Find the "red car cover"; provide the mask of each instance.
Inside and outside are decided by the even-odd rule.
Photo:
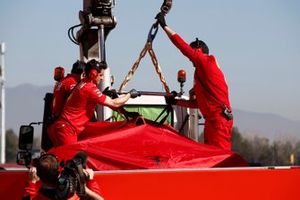
[[[60,160],[66,160],[70,159],[79,151],[85,151],[88,155],[88,166],[95,170],[117,170],[140,169],[178,168],[214,167],[230,167],[247,166],[246,161],[234,152],[225,150],[212,146],[196,142],[181,135],[171,127],[167,125],[159,126],[153,122],[140,118],[134,122],[97,122],[89,123],[85,130],[81,135],[77,144],[67,145],[51,149],[50,152],[56,154]]]

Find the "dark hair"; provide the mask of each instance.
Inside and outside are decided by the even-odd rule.
[[[190,43],[190,45],[191,47],[196,49],[199,48],[201,49],[203,53],[208,54],[209,54],[209,49],[205,42],[202,42],[204,41],[198,39],[197,37],[196,40]]]
[[[44,154],[37,160],[36,161],[35,166],[37,170],[37,174],[41,181],[45,183],[52,184],[56,184],[59,173],[59,162],[54,154]]]
[[[103,62],[100,62],[94,59],[91,60],[86,64],[85,71],[86,74],[90,74],[89,73],[92,69],[96,69],[99,73],[102,69],[106,69],[107,67],[107,66],[106,62],[102,61]]]
[[[83,72],[85,68],[86,64],[84,62],[77,60],[73,65],[71,72],[73,74],[81,75]]]

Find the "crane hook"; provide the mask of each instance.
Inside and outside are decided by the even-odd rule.
[[[172,6],[172,0],[164,0],[164,2],[161,7],[161,12],[164,12],[162,13],[167,14],[170,10]]]

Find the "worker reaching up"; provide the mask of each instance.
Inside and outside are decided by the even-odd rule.
[[[73,91],[69,97],[59,118],[48,130],[49,136],[54,146],[59,146],[68,144],[72,144],[77,142],[77,136],[84,130],[85,126],[89,121],[92,117],[97,104],[104,105],[114,109],[118,108],[122,106],[131,98],[135,98],[141,94],[133,88],[129,93],[119,96],[118,98],[112,99],[108,96],[104,95],[97,87],[103,78],[104,71],[107,67],[106,63],[99,62],[93,59],[86,64],[85,71],[85,78],[75,87]]]
[[[196,96],[196,100],[177,100],[173,99],[171,100],[174,104],[188,107],[198,107],[205,119],[204,132],[204,143],[215,146],[227,150],[231,150],[231,131],[233,124],[233,120],[229,98],[228,87],[223,73],[218,65],[215,57],[209,54],[209,47],[202,41],[197,39],[188,45],[181,37],[166,24],[164,13],[158,13],[156,17],[159,24],[163,29],[174,45],[192,62],[195,69],[194,76],[194,84],[193,88]],[[166,98],[175,98],[170,96]]]

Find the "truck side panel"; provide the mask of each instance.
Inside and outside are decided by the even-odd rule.
[[[120,171],[110,171],[96,172],[96,179],[100,185],[103,195],[106,200],[154,200],[166,200],[170,199],[175,200],[179,200],[186,199],[191,200],[195,199],[218,200],[222,199],[235,200],[251,200],[280,200],[285,199],[292,200],[296,200],[300,199],[299,189],[300,181],[300,168],[282,168],[278,169],[264,168],[220,168],[216,169],[185,169],[163,170],[142,170]],[[0,195],[1,199],[21,199],[27,179],[27,172],[2,171],[0,174]]]

